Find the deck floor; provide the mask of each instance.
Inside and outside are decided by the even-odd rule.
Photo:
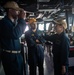
[[[44,55],[44,75],[54,75],[53,62],[53,58],[52,60],[53,56],[50,57],[47,51],[48,50],[45,50]],[[70,71],[70,75],[74,75],[74,68],[71,68]],[[3,68],[2,66],[2,69],[0,71],[0,75],[5,75]],[[38,75],[38,71],[37,70],[37,75]],[[29,73],[26,74],[29,75]],[[28,73],[28,70],[27,71]]]

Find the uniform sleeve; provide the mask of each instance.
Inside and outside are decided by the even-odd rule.
[[[26,32],[25,34],[25,38],[28,45],[30,47],[36,46],[36,43],[32,38],[30,34]]]
[[[52,36],[46,35],[42,37],[47,41],[49,41],[54,42],[55,40],[55,35],[50,35]]]
[[[69,51],[70,43],[68,38],[64,38],[62,45],[61,56],[61,62],[63,66],[68,65],[68,63]]]
[[[41,36],[40,35],[39,41],[43,44],[47,41]]]
[[[6,20],[2,22],[1,23],[1,31],[0,29],[1,34],[0,32],[2,38],[11,39],[16,39],[20,37],[21,37],[21,36],[24,32],[26,25],[26,23],[24,19],[19,19],[17,25],[16,26],[12,26],[15,25],[7,20],[6,22]]]

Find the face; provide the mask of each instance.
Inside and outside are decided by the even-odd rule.
[[[59,25],[56,25],[55,28],[56,32],[59,33],[63,31],[63,26]]]
[[[36,22],[34,22],[31,24],[30,25],[32,29],[36,29],[37,27],[37,26]]]
[[[14,9],[9,9],[11,16],[15,19],[17,19],[19,14],[19,11],[18,11]]]

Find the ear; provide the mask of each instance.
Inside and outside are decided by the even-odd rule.
[[[12,9],[9,9],[9,12],[12,12]]]
[[[9,9],[10,12],[12,9]]]

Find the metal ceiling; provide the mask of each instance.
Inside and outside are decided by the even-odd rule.
[[[27,13],[27,17],[34,17],[38,19],[39,18],[40,18],[44,20],[49,20],[50,17],[50,19],[54,18],[54,19],[62,17],[64,18],[65,16],[65,9],[68,9],[74,5],[74,0],[31,0],[33,1],[29,0],[14,0],[15,1],[19,4],[19,6],[23,8],[25,10],[31,13]],[[10,0],[0,0],[0,11],[2,11],[2,8],[4,4],[8,1]],[[13,0],[12,0],[12,1],[13,1]]]

